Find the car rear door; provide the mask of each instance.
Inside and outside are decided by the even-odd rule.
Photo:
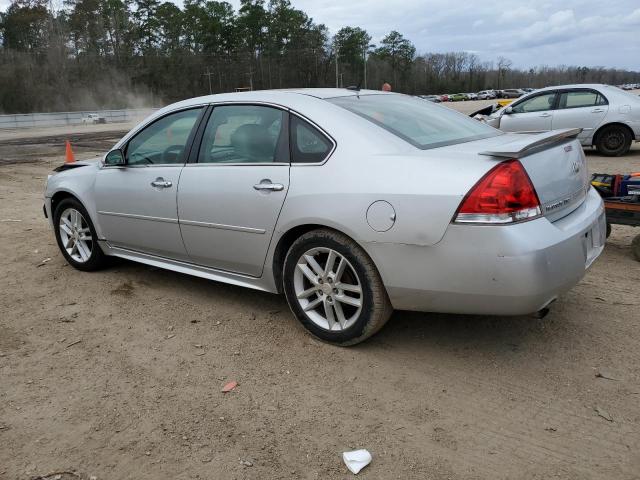
[[[289,115],[287,111],[272,106],[252,104],[227,104],[214,107],[205,127],[197,140],[200,148],[193,150],[191,157],[181,174],[178,196],[178,213],[182,238],[191,261],[196,264],[256,277],[260,276],[275,226],[289,186]]]
[[[507,106],[500,118],[500,124],[499,128],[504,131],[513,132],[545,132],[552,129],[552,122],[557,95],[556,92],[544,92],[514,103],[508,113]]]
[[[204,109],[200,107],[173,112],[156,120],[134,135],[123,148],[126,165],[103,166],[97,174],[95,187],[98,218],[103,234],[108,242],[113,246],[169,258],[183,260],[187,258],[178,223],[176,197],[179,178],[195,134],[196,128]]]
[[[607,99],[597,91],[589,89],[573,89],[568,91],[564,91],[560,93],[557,110],[554,113],[552,124],[552,129],[575,128],[581,128],[583,129],[577,139],[584,140],[591,137],[606,115],[609,107]]]

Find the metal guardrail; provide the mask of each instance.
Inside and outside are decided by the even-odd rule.
[[[136,120],[140,120],[152,113],[155,109],[150,108],[146,109],[99,110],[93,110],[69,112],[37,113],[0,115],[0,129],[14,129],[57,126],[76,125],[82,124],[82,118],[90,114],[97,114],[105,119],[107,123],[117,123],[130,122]]]

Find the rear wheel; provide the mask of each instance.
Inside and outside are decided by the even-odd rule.
[[[599,153],[605,156],[618,156],[626,154],[630,148],[632,140],[630,133],[626,128],[616,125],[611,125],[603,128],[598,134],[594,143]]]
[[[392,308],[378,271],[370,258],[354,241],[340,233],[330,230],[321,229],[308,232],[296,240],[290,248],[285,260],[283,276],[283,285],[286,297],[292,312],[306,329],[315,336],[330,343],[345,346],[360,343],[374,334],[385,324],[392,312]]]
[[[103,267],[106,262],[106,257],[97,242],[97,235],[94,227],[86,210],[79,201],[73,198],[64,199],[56,206],[53,219],[56,239],[59,247],[67,262],[77,269],[84,271],[92,271]]]

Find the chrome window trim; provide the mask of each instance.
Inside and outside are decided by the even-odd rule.
[[[332,142],[332,148],[322,162],[314,162],[296,163],[292,162],[284,164],[292,166],[320,166],[325,164],[330,158],[336,149],[337,147],[337,142],[327,131],[315,122],[299,112],[289,107],[275,103],[263,101],[243,101],[224,101],[212,103],[208,103],[215,109],[216,106],[233,105],[254,105],[269,106],[283,110],[307,122],[316,128]],[[246,165],[259,165],[257,164],[243,164]],[[213,165],[213,163],[209,164],[201,164],[204,165]],[[269,164],[276,164],[275,162]]]
[[[139,168],[146,168],[163,167],[165,168],[170,167],[174,167],[181,168],[185,165],[181,163],[171,163],[169,164],[143,164],[137,165],[139,164],[133,165],[101,165],[101,169],[118,169]]]
[[[595,108],[607,106],[608,107],[610,103],[607,97],[603,93],[598,90],[591,88],[573,88],[567,89],[558,90],[558,110],[569,110],[579,108]],[[580,106],[568,107],[560,108],[560,105],[559,105],[562,94],[578,93],[579,92],[587,92],[596,94],[596,102],[598,96],[602,97],[606,103],[602,104],[596,104],[588,106]]]
[[[270,102],[260,101],[248,101],[223,101],[206,104],[213,108],[206,120],[204,127],[205,131],[212,116],[213,116],[216,106],[261,106],[274,108],[290,114],[291,110],[286,106]],[[229,163],[207,162],[201,162],[197,161],[192,163],[188,162],[184,166],[192,165],[209,166],[219,165],[234,166],[248,165],[249,166],[285,165],[290,165],[290,162],[261,162],[257,163],[245,162]],[[201,140],[197,151],[202,147],[202,138]]]
[[[307,162],[303,163],[285,162],[257,163],[253,164],[247,163],[224,164],[229,166],[252,165],[285,165],[305,167],[314,166],[322,166],[329,160],[337,148],[337,141],[323,128],[311,119],[299,112],[287,106],[271,102],[255,100],[255,101],[228,101],[210,102],[206,102],[182,107],[166,112],[163,115],[152,118],[137,128],[129,132],[117,142],[114,148],[119,148],[144,128],[154,122],[171,114],[181,111],[210,106],[214,108],[217,106],[232,105],[251,105],[270,106],[284,111],[296,116],[310,124],[319,130],[322,134],[326,136],[332,144],[332,148],[322,162]],[[126,165],[106,165],[105,162],[106,155],[110,152],[106,152],[100,161],[100,168],[127,168],[168,166],[211,165],[222,165],[213,163],[190,163],[186,161],[181,164]]]
[[[187,163],[184,167],[209,167],[242,166],[250,167],[253,166],[287,166],[291,165],[287,162],[255,162],[257,163],[244,162],[232,163],[213,162],[209,163]]]
[[[535,91],[530,95],[523,98],[519,98],[515,101],[507,105],[513,108],[523,104],[524,103],[535,98],[547,95],[555,95],[554,101],[551,107],[547,110],[540,110],[529,112],[512,112],[518,114],[530,113],[551,112],[558,110],[558,103],[560,96],[562,92],[557,90],[546,90],[544,91]],[[500,111],[504,113],[505,108]]]
[[[261,234],[265,234],[267,230],[263,229],[231,225],[206,222],[195,221],[189,220],[184,220],[180,219],[179,222],[182,225],[194,226],[207,228],[211,228],[225,230],[237,231],[247,233]]]
[[[322,162],[291,162],[291,166],[300,166],[304,167],[313,166],[321,166],[325,164],[330,158],[334,152],[337,148],[337,143],[334,138],[319,125],[303,115],[296,111],[290,109],[290,113],[296,116],[302,120],[308,123],[320,131],[325,137],[329,139],[332,144],[332,148],[326,156]]]
[[[153,123],[154,123],[169,115],[182,111],[206,107],[210,104],[206,102],[187,106],[183,106],[167,112],[161,115],[151,117],[145,123],[138,125],[131,130],[114,145],[115,146],[105,153],[100,161],[100,168],[127,167],[133,167],[133,165],[106,165],[105,160],[109,152],[117,148],[122,149],[123,145],[128,143],[131,139],[145,128]],[[150,166],[161,166],[170,165],[174,166],[179,165],[184,165],[186,161],[182,163],[168,164],[155,164]],[[141,165],[146,166],[150,165]]]
[[[173,223],[178,224],[178,219],[167,218],[163,217],[148,216],[144,215],[134,214],[115,212],[105,211],[98,211],[98,214],[112,216],[130,218],[140,220],[156,221],[166,223]]]

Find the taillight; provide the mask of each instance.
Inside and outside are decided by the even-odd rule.
[[[541,216],[540,202],[534,187],[522,164],[516,158],[499,164],[487,173],[466,195],[454,218],[455,223],[505,224],[528,220]]]

